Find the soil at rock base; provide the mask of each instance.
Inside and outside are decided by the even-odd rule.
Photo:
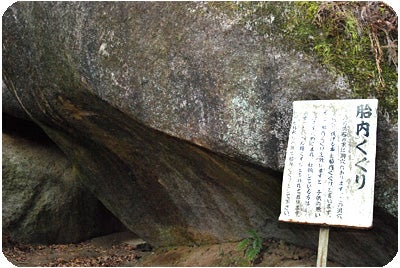
[[[249,264],[245,258],[243,252],[237,249],[238,243],[228,243],[198,246],[179,246],[152,250],[145,242],[129,232],[122,232],[89,240],[81,243],[75,244],[41,245],[19,244],[12,243],[3,234],[3,253],[9,262],[17,266],[77,266],[81,267],[88,266],[111,266],[115,267],[130,266],[234,266],[315,266],[317,252],[309,249],[303,248],[278,240],[271,239],[264,241],[261,255],[253,264]],[[340,264],[328,261],[328,266],[341,266]]]

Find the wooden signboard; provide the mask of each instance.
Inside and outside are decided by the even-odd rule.
[[[293,106],[293,116],[286,155],[284,172],[283,177],[280,221],[311,224],[317,224],[323,226],[336,226],[362,228],[372,228],[374,189],[377,117],[377,109],[378,101],[374,99],[355,99],[353,100],[336,100],[294,101]]]

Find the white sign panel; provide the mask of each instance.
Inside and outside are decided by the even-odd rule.
[[[364,228],[372,227],[375,172],[376,139],[377,121],[377,109],[378,101],[374,99],[358,99],[356,100],[335,100],[297,101],[293,102],[293,116],[286,155],[284,172],[283,177],[280,221]]]

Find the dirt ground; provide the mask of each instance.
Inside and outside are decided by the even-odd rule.
[[[15,244],[3,236],[3,253],[9,262],[17,266],[77,266],[81,267],[94,266],[122,267],[133,266],[204,266],[274,266],[295,267],[302,266],[315,266],[317,252],[312,250],[299,247],[279,240],[271,239],[264,241],[260,256],[253,263],[249,263],[244,257],[243,251],[237,249],[238,243],[228,243],[190,247],[182,246],[163,248],[152,250],[150,246],[130,232],[121,232],[89,240],[81,243],[73,244],[43,245]],[[340,266],[342,265],[328,261],[328,266]]]

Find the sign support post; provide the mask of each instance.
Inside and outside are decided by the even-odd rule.
[[[294,101],[293,106],[293,115],[286,154],[282,186],[281,211],[278,221],[296,223],[320,225],[317,262],[317,266],[324,267],[327,263],[329,232],[330,226],[361,228],[372,228],[375,172],[376,138],[377,127],[378,101],[374,99],[354,99],[350,100],[326,100]]]
[[[329,227],[324,227],[322,226],[320,227],[319,236],[318,251],[317,262],[316,266],[319,267],[326,267],[327,259],[328,248],[329,238]]]

